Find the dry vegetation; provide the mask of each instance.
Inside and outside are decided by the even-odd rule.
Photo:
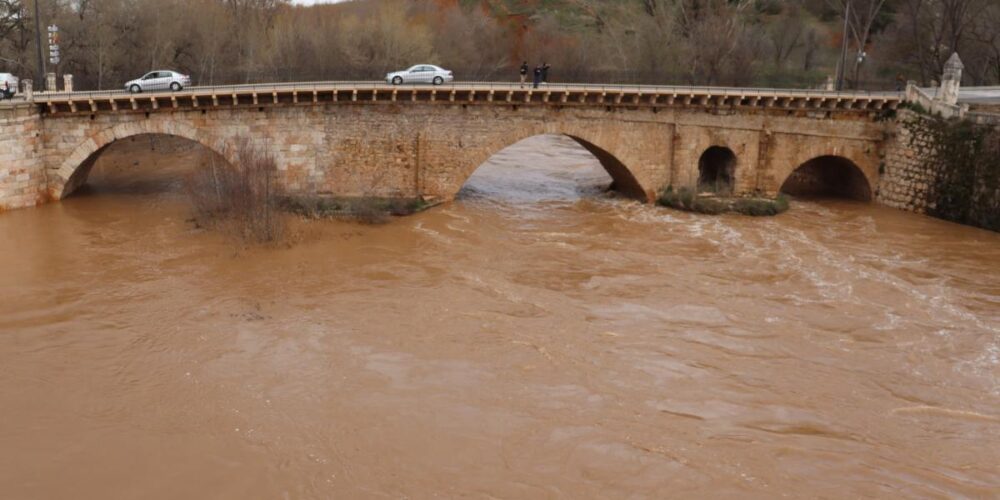
[[[275,180],[276,164],[272,155],[263,147],[246,138],[238,138],[225,155],[232,160],[228,161],[217,158],[197,167],[187,180],[187,187],[195,209],[196,219],[200,224],[232,231],[245,241],[261,243],[275,241],[281,237],[283,232],[283,219],[277,209],[278,192]]]
[[[308,197],[298,196],[286,198],[283,203],[283,207],[289,211],[310,218],[324,218],[328,217],[344,219],[370,225],[380,224],[389,222],[392,216],[410,215],[432,206],[420,198],[401,198],[370,196],[346,197],[322,196]]]
[[[308,7],[295,7],[285,0],[41,0],[42,26],[60,25],[63,59],[56,71],[75,74],[79,89],[114,88],[150,69],[170,68],[191,74],[198,85],[283,80],[377,79],[387,71],[426,61],[450,67],[460,79],[513,79],[520,61],[551,62],[553,81],[615,81],[741,85],[814,86],[838,71],[845,0],[369,0]],[[994,84],[1000,81],[1000,0],[851,0],[845,75],[849,87],[892,87],[899,77],[931,83],[950,54],[957,50],[965,63],[967,84]],[[35,73],[33,5],[30,0],[0,0],[0,70],[28,76]]]

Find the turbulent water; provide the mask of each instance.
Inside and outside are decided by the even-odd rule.
[[[799,201],[779,217],[699,216],[608,197],[602,190],[610,180],[586,152],[559,138],[539,137],[503,151],[477,172],[456,202],[376,227],[335,221],[294,222],[289,246],[242,248],[223,235],[195,227],[179,178],[194,158],[183,151],[138,152],[141,142],[110,151],[91,177],[91,186],[65,202],[0,214],[0,498],[80,498],[565,498],[954,496],[993,497],[1000,489],[1000,235],[858,202]]]

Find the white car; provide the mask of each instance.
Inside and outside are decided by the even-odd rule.
[[[412,67],[406,70],[388,73],[385,78],[386,82],[395,85],[399,85],[405,83],[430,83],[437,85],[453,81],[453,76],[452,72],[434,65],[423,64],[412,66]]]
[[[148,91],[165,90],[179,91],[186,87],[191,85],[191,81],[190,76],[173,71],[165,70],[151,71],[139,79],[131,80],[125,84],[125,89],[132,93],[136,93]]]
[[[10,73],[0,73],[0,99],[11,99],[18,91],[19,81],[17,77]]]

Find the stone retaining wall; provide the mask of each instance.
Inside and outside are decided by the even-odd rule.
[[[913,121],[926,119],[921,115],[906,108],[898,111],[894,129],[894,136],[887,142],[877,201],[881,204],[895,208],[920,213],[924,213],[934,206],[934,187],[938,172],[924,154],[932,145],[926,143],[926,139],[917,137],[909,124]]]

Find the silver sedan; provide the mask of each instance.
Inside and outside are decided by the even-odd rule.
[[[385,78],[386,82],[395,85],[406,83],[431,83],[435,85],[453,81],[453,73],[435,65],[423,64],[412,66],[412,67],[406,70],[388,73]]]
[[[132,93],[159,90],[168,90],[179,91],[186,87],[191,85],[191,77],[174,71],[164,70],[150,72],[138,79],[132,80],[125,84],[125,89]]]

